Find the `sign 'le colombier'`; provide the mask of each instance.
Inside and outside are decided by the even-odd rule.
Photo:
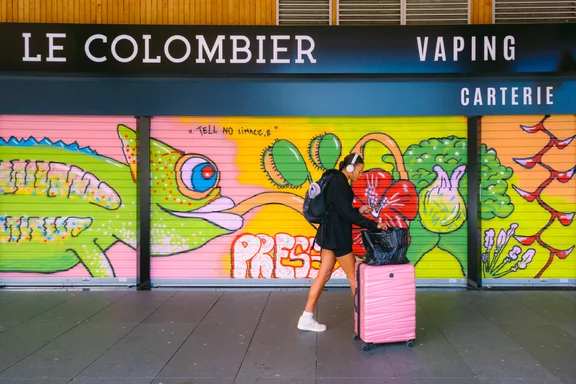
[[[575,73],[576,38],[576,24],[530,25],[398,26],[322,27],[193,26],[99,25],[57,24],[24,24],[0,23],[0,71],[16,73],[37,72],[72,75],[191,76],[219,75],[240,76],[248,74],[265,75],[285,75],[289,74],[346,76],[355,75],[441,74],[508,75],[516,73],[543,74]]]
[[[178,64],[192,60],[197,64],[211,63],[216,64],[245,64],[252,61],[257,64],[288,64],[292,63],[301,64],[305,63],[305,56],[309,63],[317,63],[312,54],[315,46],[314,38],[306,35],[256,35],[254,41],[247,36],[241,35],[218,35],[211,45],[204,35],[194,35],[195,50],[192,43],[187,37],[180,35],[171,35],[163,44],[162,56],[151,49],[152,34],[145,34],[137,37],[127,34],[122,34],[112,38],[100,33],[89,36],[83,44],[84,54],[91,61],[95,63],[106,62],[111,58],[119,63],[129,63],[137,60],[144,64],[158,64],[165,60]],[[48,47],[48,55],[44,58],[45,62],[66,62],[65,49],[67,33],[46,33],[45,37]],[[41,62],[43,59],[41,53],[35,53],[30,50],[32,34],[25,31],[22,35],[24,42],[24,54],[22,58],[22,62]],[[95,46],[104,47],[109,54],[95,53]],[[292,52],[291,40],[296,43],[296,51]],[[229,42],[228,49],[225,55],[225,41]],[[266,56],[271,51],[271,57]],[[265,47],[268,43],[272,47]]]

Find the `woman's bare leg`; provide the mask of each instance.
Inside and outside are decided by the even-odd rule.
[[[298,322],[298,329],[306,331],[322,332],[326,330],[326,325],[318,323],[313,316],[313,312],[316,305],[326,283],[330,279],[336,260],[334,253],[328,250],[321,250],[321,263],[319,271],[310,288],[306,305],[305,310],[302,314]]]
[[[344,256],[338,257],[338,261],[350,283],[351,292],[353,297],[355,294],[355,269],[356,259],[355,254],[351,253]]]
[[[305,312],[313,312],[326,283],[328,282],[331,276],[334,266],[336,262],[336,258],[333,252],[329,250],[322,249],[321,254],[321,263],[320,268],[317,275],[312,284],[309,291],[308,298],[305,308]]]

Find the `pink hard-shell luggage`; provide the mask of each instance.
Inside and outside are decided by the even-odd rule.
[[[413,264],[372,266],[358,261],[356,265],[356,292],[354,300],[355,330],[354,339],[364,341],[362,348],[367,352],[373,344],[400,342],[406,342],[409,347],[413,346],[416,335],[416,304],[415,271]]]

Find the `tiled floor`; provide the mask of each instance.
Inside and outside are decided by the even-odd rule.
[[[90,292],[0,292],[0,384],[152,384],[247,384],[251,383],[294,384],[377,384],[576,384],[576,292],[557,291],[486,292],[418,291],[417,340],[413,349],[401,344],[375,347],[369,352],[362,352],[360,342],[353,341],[352,300],[347,291],[329,291],[324,293],[318,309],[318,318],[330,328],[321,334],[299,332],[296,323],[305,300],[305,291],[274,291]]]

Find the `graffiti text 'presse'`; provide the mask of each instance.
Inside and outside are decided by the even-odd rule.
[[[84,43],[84,54],[93,62],[100,63],[108,61],[110,56],[93,53],[95,46],[109,45],[108,51],[114,60],[121,63],[129,63],[141,58],[142,63],[149,64],[158,64],[166,60],[176,64],[188,61],[194,53],[194,62],[198,64],[212,63],[223,64],[227,63],[238,64],[250,63],[253,59],[258,64],[292,64],[316,63],[313,53],[316,44],[312,37],[305,35],[258,35],[253,39],[243,35],[218,35],[211,46],[204,35],[195,35],[193,40],[181,35],[174,35],[165,40],[163,47],[163,52],[152,52],[151,45],[152,35],[146,34],[136,37],[126,34],[122,34],[112,38],[104,34],[93,34]],[[45,33],[48,45],[48,55],[45,59],[46,62],[67,62],[64,56],[66,33]],[[30,52],[30,41],[33,37],[31,33],[21,33],[24,40],[24,55],[21,61],[28,62],[42,62],[42,55]],[[296,41],[296,59],[292,59],[292,41]],[[178,45],[179,53],[175,54],[173,50]],[[124,47],[120,54],[119,43]],[[271,57],[266,56],[271,53]]]

